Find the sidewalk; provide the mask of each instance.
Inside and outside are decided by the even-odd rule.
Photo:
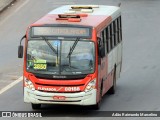
[[[0,12],[1,12],[5,9],[15,1],[17,0],[0,0]]]

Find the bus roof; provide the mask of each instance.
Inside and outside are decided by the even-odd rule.
[[[116,17],[119,13],[120,15],[120,8],[116,6],[110,6],[98,5],[98,7],[93,7],[93,9],[94,11],[90,13],[86,13],[89,15],[102,15],[111,16],[112,18]],[[89,5],[64,5],[66,6],[62,6],[48,13],[49,14],[64,14],[65,12],[69,11],[69,8],[70,10],[72,6],[91,6]],[[78,12],[76,13],[80,13],[82,12]]]
[[[85,17],[81,17],[81,21],[79,22],[69,22],[66,20],[55,20],[57,19],[59,14],[68,14],[70,11],[71,7],[82,6],[90,6],[88,5],[66,5],[61,7],[60,7],[50,12],[45,16],[40,19],[31,25],[31,26],[44,25],[50,24],[48,25],[55,24],[64,24],[75,25],[90,26],[97,29],[97,30],[104,29],[101,27],[107,27],[104,25],[108,25],[109,24],[115,19],[119,16],[120,16],[120,8],[116,6],[109,6],[99,5],[95,7],[94,5],[93,9],[93,12],[84,13],[86,14],[89,16]],[[84,14],[83,12],[79,11],[77,11],[73,14]]]

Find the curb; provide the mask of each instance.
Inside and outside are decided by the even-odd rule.
[[[0,5],[0,7],[1,7],[1,3],[3,2],[4,4],[2,7],[3,8],[1,8],[0,9],[0,13],[4,11],[6,9],[13,3],[17,0],[11,0],[7,2],[5,1],[7,0],[1,0]]]

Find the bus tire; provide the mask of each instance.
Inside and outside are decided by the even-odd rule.
[[[99,95],[100,98],[98,102],[94,105],[92,106],[94,110],[99,110],[101,105],[102,97],[103,84],[103,80],[102,80],[100,92],[100,97]]]
[[[37,110],[35,109],[40,109],[41,108],[41,104],[33,104],[32,102],[31,107],[32,105],[32,109]]]
[[[113,82],[113,86],[109,89],[108,93],[111,94],[115,94],[116,88],[116,66],[114,70]]]

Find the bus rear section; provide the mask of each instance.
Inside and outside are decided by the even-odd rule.
[[[107,53],[107,45],[110,43],[107,43],[107,29],[109,25],[113,22],[112,17],[104,15],[100,14],[102,12],[99,12],[108,7],[106,6],[92,6],[92,14],[89,7],[88,13],[83,14],[79,12],[76,14],[62,14],[64,10],[77,9],[81,10],[85,8],[85,12],[87,10],[86,6],[78,6],[73,7],[68,5],[57,9],[52,11],[48,14],[30,26],[27,31],[25,38],[24,65],[23,85],[24,87],[24,102],[28,103],[32,103],[32,108],[37,109],[41,107],[41,104],[61,104],[80,105],[84,106],[89,105],[93,105],[97,110],[100,106],[100,102],[103,95],[109,90],[112,94],[115,89],[114,80],[120,72],[119,68],[115,70],[116,64],[121,63],[117,57],[112,54],[119,54],[117,49],[116,52],[112,53],[112,48]],[[19,47],[19,57],[23,57],[23,48],[21,44]],[[114,11],[118,10],[118,7],[114,7]],[[102,33],[105,29],[106,34]],[[101,15],[97,18],[97,14]],[[96,18],[95,21],[90,21]]]

